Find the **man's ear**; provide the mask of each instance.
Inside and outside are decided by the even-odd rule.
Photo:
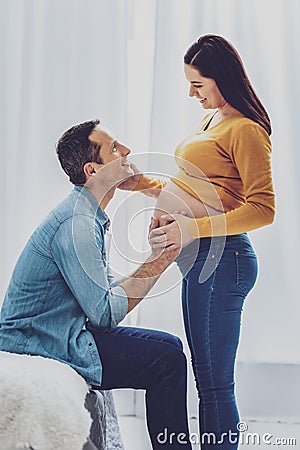
[[[83,170],[87,181],[95,172],[96,174],[96,170],[95,163],[91,162],[89,162],[84,165]]]

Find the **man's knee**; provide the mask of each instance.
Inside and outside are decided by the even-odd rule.
[[[181,341],[179,339],[180,345],[176,345],[168,346],[165,350],[162,355],[162,360],[164,368],[166,372],[175,372],[179,374],[185,374],[187,369],[187,362],[185,354],[184,354]]]
[[[164,341],[173,346],[181,351],[183,351],[183,345],[181,340],[178,336],[168,333],[164,333]]]

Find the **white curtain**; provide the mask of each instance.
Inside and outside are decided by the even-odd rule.
[[[126,37],[127,31],[126,2],[115,0],[110,1],[46,0],[0,0],[0,40],[1,80],[0,87],[1,109],[0,137],[1,141],[1,207],[2,213],[1,228],[1,294],[3,294],[14,262],[28,236],[48,211],[71,189],[59,166],[55,153],[55,144],[59,135],[68,127],[75,123],[97,117],[107,122],[122,135],[126,129]]]
[[[250,233],[260,261],[260,273],[256,287],[246,301],[239,357],[241,361],[260,361],[299,364],[299,308],[297,270],[299,249],[299,200],[298,169],[300,160],[298,148],[299,62],[298,44],[300,40],[300,5],[297,0],[13,0],[0,0],[0,112],[1,196],[0,247],[1,269],[0,294],[2,299],[16,259],[30,234],[50,209],[68,193],[71,187],[58,164],[55,152],[55,144],[60,134],[71,124],[98,117],[133,147],[141,168],[163,175],[172,171],[172,154],[177,143],[197,126],[204,113],[197,103],[188,97],[188,86],[183,74],[183,55],[188,46],[199,36],[206,33],[222,34],[237,47],[256,90],[270,113],[273,126],[273,159],[274,179],[277,198],[277,215],[274,225]],[[163,329],[183,336],[177,269],[164,277],[154,292],[167,291],[146,300],[132,315],[130,321],[139,325]],[[121,241],[123,234],[119,233],[131,219],[131,203],[146,211],[128,231],[130,238],[138,241],[140,255],[145,255],[145,232],[153,201],[129,200],[123,192],[119,194],[108,210],[114,220],[112,229]],[[118,252],[113,249],[114,266],[121,272],[125,266],[118,262]],[[177,285],[172,289],[167,288],[170,282]]]
[[[154,86],[150,151],[157,152],[161,151],[172,154],[177,143],[197,126],[204,113],[198,103],[188,97],[188,86],[182,70],[184,51],[201,35],[207,33],[221,34],[230,40],[239,50],[252,83],[267,109],[272,120],[273,161],[274,179],[277,202],[276,220],[271,226],[249,233],[258,255],[260,266],[259,277],[255,288],[245,303],[241,343],[238,356],[240,360],[291,363],[300,363],[298,318],[300,311],[298,296],[297,268],[300,249],[299,229],[300,213],[298,196],[300,192],[298,176],[300,158],[298,148],[298,106],[300,101],[298,76],[300,67],[298,43],[300,36],[298,21],[300,14],[300,5],[298,1],[264,0],[241,1],[237,0],[204,0],[198,1],[165,0],[157,2],[156,41]],[[143,304],[140,309],[140,323],[182,333],[182,326],[178,318],[180,314],[179,287],[153,304]],[[157,303],[165,305],[164,314],[157,314]]]

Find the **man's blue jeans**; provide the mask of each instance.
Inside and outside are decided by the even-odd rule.
[[[182,302],[185,330],[191,354],[193,369],[197,387],[199,399],[200,441],[202,450],[233,450],[237,448],[239,435],[237,427],[239,416],[234,394],[234,367],[240,332],[241,314],[245,298],[254,285],[257,275],[257,258],[246,233],[234,236],[207,238],[200,239],[200,248],[195,251],[195,241],[184,249],[177,260],[180,269],[183,273],[182,294]],[[187,261],[190,261],[193,251],[195,256],[192,268],[184,273]]]
[[[103,377],[100,389],[130,388],[146,390],[146,401],[147,423],[153,450],[164,449],[190,449],[186,399],[186,358],[182,350],[182,344],[179,338],[164,332],[139,328],[125,327],[121,326],[101,331],[88,327],[95,339],[103,367]],[[170,433],[175,433],[170,437]]]

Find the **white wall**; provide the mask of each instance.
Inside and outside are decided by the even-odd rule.
[[[298,318],[299,314],[297,265],[300,243],[298,231],[299,213],[297,170],[299,166],[299,155],[297,141],[297,111],[299,100],[299,84],[295,76],[299,71],[299,61],[296,57],[296,44],[299,40],[299,29],[295,21],[299,14],[299,3],[295,1],[283,2],[263,1],[239,2],[234,0],[216,1],[186,2],[184,8],[181,1],[170,1],[158,2],[156,33],[155,73],[154,82],[152,127],[150,150],[154,152],[163,151],[171,155],[177,142],[196,126],[203,114],[196,103],[187,98],[188,88],[182,72],[182,56],[188,45],[200,35],[209,32],[225,35],[236,45],[242,57],[251,80],[270,113],[273,127],[273,161],[274,179],[277,202],[277,213],[274,225],[249,233],[259,257],[260,269],[259,277],[255,288],[246,301],[239,358],[244,361],[292,363],[300,363]],[[166,313],[157,317],[156,305],[141,305],[140,323],[181,333],[181,327],[173,327],[178,320],[178,290],[159,300],[166,305]],[[176,316],[174,312],[174,300],[176,304]]]
[[[0,153],[1,157],[0,206],[2,212],[0,224],[0,294],[2,299],[16,259],[29,235],[51,207],[67,194],[70,188],[57,163],[54,146],[59,135],[71,124],[98,116],[123,139],[127,139],[136,152],[164,152],[171,160],[175,145],[199,123],[204,112],[188,96],[188,87],[182,71],[182,58],[186,49],[199,35],[209,32],[221,34],[230,39],[239,50],[253,84],[269,111],[273,125],[273,165],[277,204],[277,215],[274,225],[250,233],[260,261],[260,272],[257,285],[245,303],[242,334],[238,358],[241,363],[300,364],[298,317],[300,313],[297,272],[299,249],[299,191],[297,170],[299,166],[298,138],[299,72],[298,43],[300,39],[298,23],[300,5],[298,0],[184,0],[87,0],[0,0]],[[128,318],[128,323],[163,329],[183,336],[178,284],[172,291],[148,300]],[[139,241],[141,257],[147,251],[145,240],[146,220],[142,219],[129,231]],[[149,154],[140,158],[142,169],[148,170],[154,162]],[[115,200],[109,210],[113,216],[120,208]],[[118,199],[126,208],[127,196],[119,192]],[[167,274],[162,283],[170,283]],[[177,275],[172,273],[171,284]],[[151,209],[151,202],[143,205]],[[158,171],[166,171],[163,165]],[[114,226],[117,233],[119,223]]]

